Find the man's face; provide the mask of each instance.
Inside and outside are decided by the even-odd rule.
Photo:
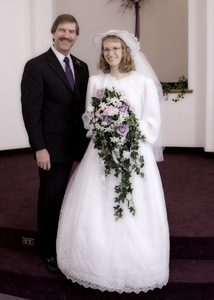
[[[74,44],[77,38],[76,29],[76,25],[75,23],[65,22],[60,24],[59,24],[55,32],[56,33],[52,33],[54,40],[54,46],[56,49],[57,50],[64,55],[67,56],[71,48]]]

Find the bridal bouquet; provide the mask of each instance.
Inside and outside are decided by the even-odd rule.
[[[131,178],[132,172],[134,172],[143,178],[144,176],[142,169],[144,165],[144,158],[138,154],[139,145],[139,141],[145,142],[145,136],[142,135],[139,129],[139,123],[134,112],[134,108],[129,104],[128,104],[122,91],[119,91],[114,88],[107,88],[96,91],[96,97],[92,97],[92,100],[87,109],[87,115],[90,121],[92,128],[94,146],[98,151],[99,157],[100,157],[105,170],[105,176],[109,175],[113,170],[115,176],[120,179],[120,184],[115,187],[116,196],[115,198],[114,215],[117,220],[123,216],[123,210],[120,203],[127,203],[130,212],[134,217],[135,213],[134,203],[132,199],[132,185],[130,180]]]

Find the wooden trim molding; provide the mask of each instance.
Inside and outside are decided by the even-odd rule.
[[[171,89],[168,93],[168,94],[172,93],[176,93],[177,94],[182,92],[182,90],[178,89]],[[189,89],[186,89],[185,92],[188,93],[193,93],[193,90]]]

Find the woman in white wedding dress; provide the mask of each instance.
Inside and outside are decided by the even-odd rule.
[[[92,140],[91,140],[83,159],[77,168],[68,185],[61,211],[58,229],[57,242],[57,256],[58,266],[67,278],[84,286],[98,289],[102,291],[131,292],[137,293],[160,288],[167,284],[169,276],[169,233],[165,202],[161,180],[152,147],[159,135],[160,123],[160,108],[158,91],[161,95],[160,85],[149,64],[139,51],[139,44],[136,38],[128,32],[115,30],[102,34],[93,35],[93,41],[96,47],[101,50],[101,60],[106,62],[107,69],[100,66],[104,73],[90,78],[88,88],[86,104],[86,109],[92,98],[96,96],[96,91],[108,87],[113,87],[125,93],[127,101],[135,108],[135,113],[139,121],[140,131],[146,136],[146,143],[140,142],[139,154],[144,156],[145,164],[143,168],[144,179],[133,172],[131,179],[133,190],[132,197],[135,207],[135,216],[131,214],[125,202],[123,206],[123,217],[115,222],[114,209],[115,187],[120,179],[111,174],[105,177],[103,165]],[[83,119],[85,127],[88,131],[88,137],[93,136],[89,120],[85,112]],[[128,57],[129,63],[123,59]],[[134,62],[137,70],[133,67]],[[147,76],[143,76],[144,71]]]

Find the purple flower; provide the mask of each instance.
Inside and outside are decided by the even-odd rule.
[[[97,90],[96,93],[96,97],[101,100],[105,97],[105,89],[103,88],[104,89]]]
[[[103,114],[101,114],[100,117],[101,122],[106,124],[107,125],[109,121],[113,120],[112,119],[112,118]]]
[[[117,133],[125,137],[129,131],[129,126],[124,124],[120,125],[119,124],[117,131]]]
[[[119,107],[119,111],[123,113],[126,113],[128,109],[128,106],[124,104]]]

